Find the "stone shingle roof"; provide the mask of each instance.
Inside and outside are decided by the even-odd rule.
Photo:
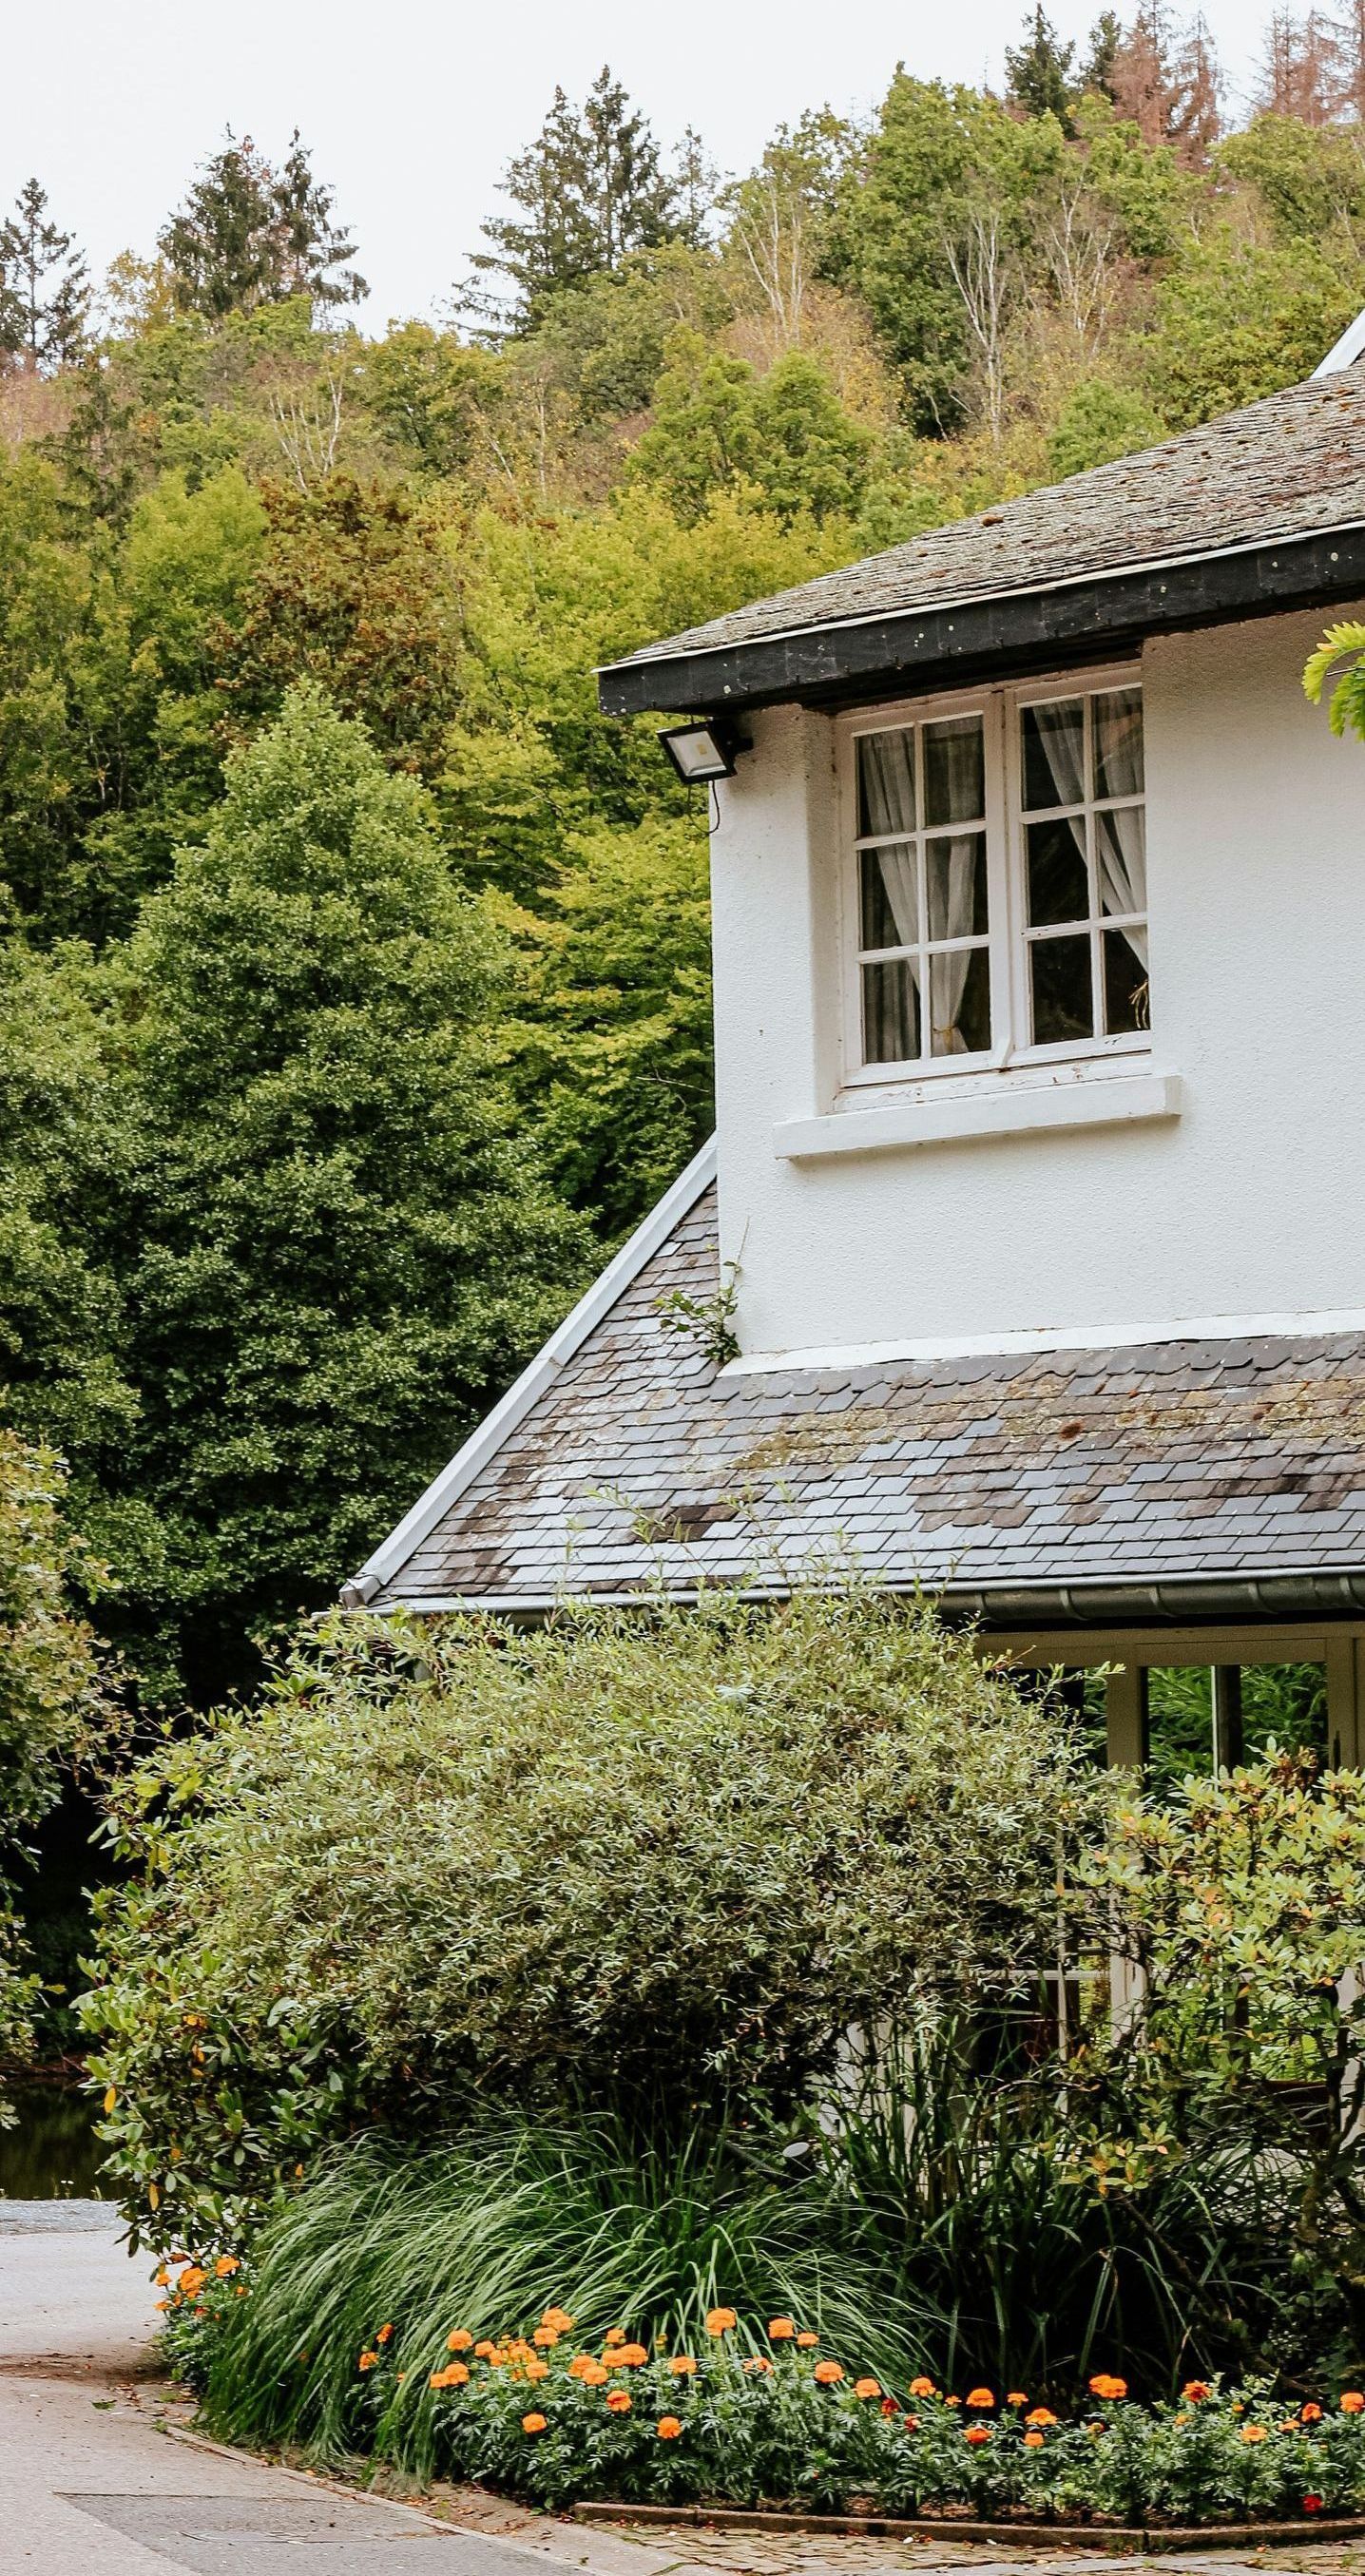
[[[1294,1581],[1342,1576],[1345,1608],[1352,1574],[1365,1577],[1365,1335],[1169,1343],[1149,1347],[719,1375],[694,1344],[663,1328],[656,1301],[678,1287],[699,1298],[714,1294],[718,1264],[714,1191],[708,1188],[622,1293],[463,1492],[383,1585],[374,1606],[475,1604],[532,1611],[564,1591],[620,1595],[661,1580],[678,1589],[747,1574],[777,1584],[806,1558],[853,1554],[881,1580],[964,1595],[1006,1625],[1009,1601],[1051,1587],[1175,1587],[1267,1583],[1267,1607],[1289,1614]]]
[[[1354,367],[1275,395],[1151,448],[958,522],[639,650],[610,668],[619,670],[841,623],[933,609],[1324,530],[1365,521],[1365,367]]]

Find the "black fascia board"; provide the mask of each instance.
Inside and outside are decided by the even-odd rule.
[[[895,682],[933,685],[1112,652],[1150,634],[1333,604],[1365,593],[1365,529],[1358,524],[1050,587],[796,631],[706,651],[609,666],[599,672],[599,703],[605,715],[714,713],[779,702],[846,703],[892,694]]]

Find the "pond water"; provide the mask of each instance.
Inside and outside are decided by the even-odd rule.
[[[102,2197],[99,2174],[104,2149],[95,2134],[96,2105],[65,2084],[48,2081],[14,2085],[9,2089],[17,2114],[17,2125],[0,2131],[0,2199],[35,2200]]]

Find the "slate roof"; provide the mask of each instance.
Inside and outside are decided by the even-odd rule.
[[[1143,451],[958,522],[645,647],[608,668],[617,671],[829,625],[1002,596],[1157,562],[1176,560],[1365,521],[1365,367],[1356,366],[1272,396]]]
[[[1065,1588],[1079,1618],[1148,1586],[1158,1615],[1218,1614],[1229,1585],[1262,1584],[1266,1613],[1293,1616],[1308,1576],[1343,1610],[1365,1598],[1365,1334],[1158,1344],[1152,1347],[725,1375],[661,1322],[657,1301],[679,1287],[698,1299],[714,1294],[718,1265],[714,1189],[706,1188],[467,1486],[381,1587],[374,1604],[536,1611],[564,1592],[626,1595],[661,1579],[672,1588],[746,1575],[776,1588],[805,1559],[855,1556],[881,1580],[960,1596],[999,1625],[1024,1624],[1030,1599]]]

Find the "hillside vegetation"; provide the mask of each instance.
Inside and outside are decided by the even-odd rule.
[[[1260,396],[1306,375],[1365,300],[1365,20],[1275,22],[1255,114],[1228,130],[1208,43],[1149,6],[1127,30],[1103,18],[1082,61],[1035,12],[1010,56],[1007,97],[896,75],[865,126],[815,107],[740,180],[721,183],[694,135],[666,153],[606,72],[582,106],[557,95],[446,315],[360,333],[358,256],[298,137],[278,165],[231,139],[200,170],[153,251],[119,259],[99,295],[35,180],[0,234],[0,1385],[12,1430],[66,1456],[73,1514],[119,1589],[100,1608],[150,1706],[211,1699],[252,1679],[260,1643],[333,1594],[701,1139],[711,1119],[705,814],[668,775],[651,727],[598,716],[592,666],[654,637]]]

